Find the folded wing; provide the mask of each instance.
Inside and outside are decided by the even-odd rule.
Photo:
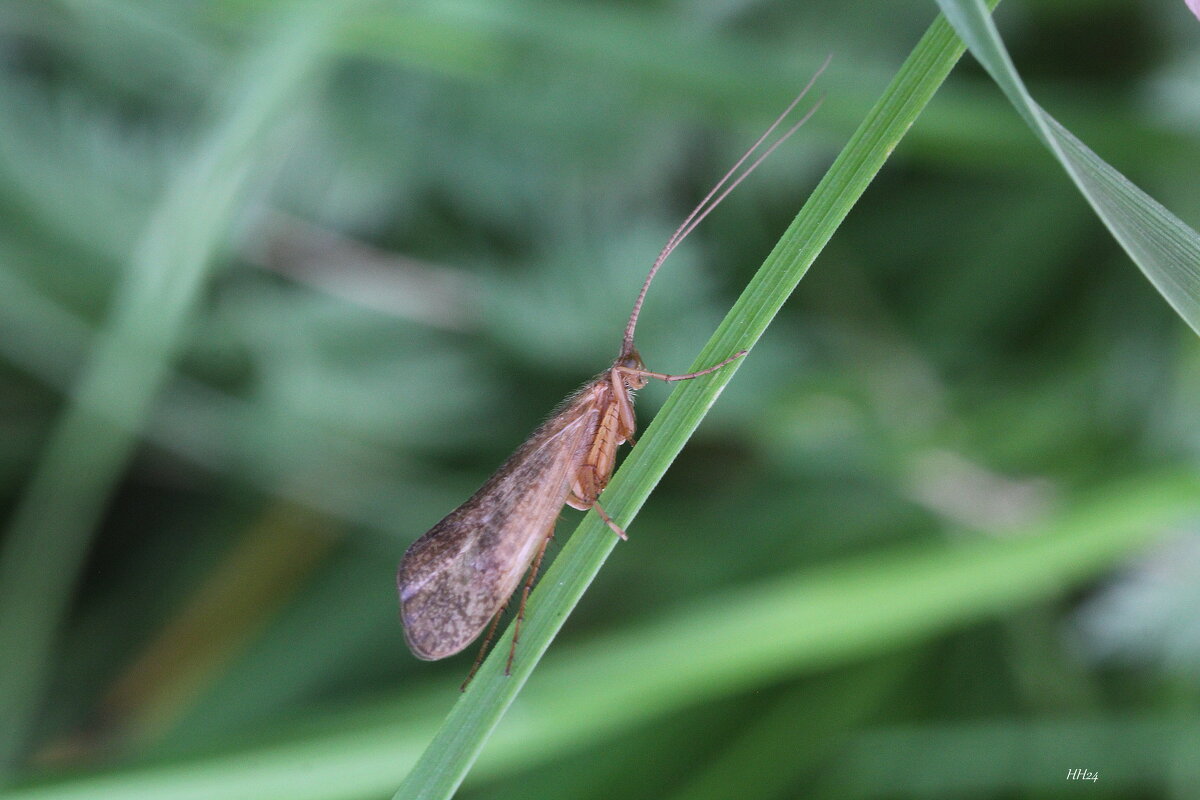
[[[406,639],[413,653],[424,660],[437,660],[457,653],[473,641],[514,591],[544,538],[550,535],[570,488],[570,480],[598,422],[597,397],[591,384],[579,392],[533,434],[477,492],[414,543],[399,564],[397,580]]]

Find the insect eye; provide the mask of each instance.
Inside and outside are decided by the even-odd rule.
[[[633,370],[641,370],[645,369],[644,364],[639,357],[635,354],[626,357],[619,362],[620,366]]]

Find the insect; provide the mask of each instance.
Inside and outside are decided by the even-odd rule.
[[[713,372],[746,355],[744,349],[705,369],[676,375],[648,371],[634,344],[634,332],[646,294],[659,268],[681,241],[744,179],[817,110],[819,102],[743,169],[747,162],[795,108],[824,69],[823,65],[804,89],[685,219],[658,255],[642,285],[625,328],[620,352],[614,363],[566,399],[477,492],[412,544],[398,566],[397,582],[406,641],[414,654],[424,660],[438,660],[460,652],[492,622],[467,682],[475,672],[500,619],[524,575],[528,574],[519,602],[505,674],[510,672],[528,597],[563,504],[582,510],[594,509],[619,538],[628,538],[598,501],[614,470],[617,448],[635,434],[634,394],[654,378],[669,382],[694,379]]]

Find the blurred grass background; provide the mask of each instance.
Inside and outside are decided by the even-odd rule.
[[[5,641],[5,694],[29,700],[30,718],[0,721],[14,755],[9,779],[44,797],[386,797],[452,702],[470,657],[426,665],[407,654],[397,622],[392,572],[406,546],[468,495],[566,393],[610,362],[643,271],[682,216],[831,51],[823,109],[679,249],[649,296],[638,343],[652,369],[685,368],[935,14],[934,3],[666,4],[151,2],[17,1],[0,6],[0,468],[6,543],[36,527],[54,576],[5,572],[4,602],[33,608]],[[1199,771],[1200,547],[1192,526],[1162,522],[1195,473],[1200,357],[1193,335],[1138,273],[982,71],[966,58],[924,113],[674,465],[489,744],[461,797],[1056,797],[1080,793],[1064,774],[1076,766],[1101,773],[1089,793],[1117,797],[1192,797]],[[1200,25],[1182,4],[1011,1],[999,9],[1000,28],[1035,97],[1104,157],[1195,228],[1200,215],[1195,177],[1200,130]],[[1114,569],[1082,573],[1035,603],[1014,599],[974,624],[896,632],[870,600],[899,585],[914,601],[948,591],[945,579],[1016,586],[1029,578],[1019,559],[999,559],[987,575],[956,566],[961,548],[1076,523],[1086,531],[1123,518],[1145,519],[1144,547]],[[654,655],[654,631],[692,631],[706,649],[739,648],[720,615],[811,574],[828,598],[869,598],[818,622],[862,631],[855,643],[754,670],[736,685],[672,679],[680,665]],[[668,700],[620,709],[585,664],[620,667],[623,658],[671,689]],[[895,551],[945,552],[946,569],[921,571]],[[643,425],[667,393],[653,385],[640,398]],[[298,776],[290,791],[266,790],[270,770]]]

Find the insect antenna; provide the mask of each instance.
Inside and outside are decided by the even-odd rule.
[[[823,99],[819,99],[803,116],[764,150],[743,170],[739,173],[742,167],[789,115],[805,96],[829,64],[831,57],[829,55],[802,90],[756,141],[712,188],[699,204],[690,212],[668,240],[653,263],[640,289],[624,333],[622,349],[622,356],[632,353],[635,327],[648,289],[658,270],[673,251],[695,228],[711,212],[777,148],[801,127],[819,108]]]

